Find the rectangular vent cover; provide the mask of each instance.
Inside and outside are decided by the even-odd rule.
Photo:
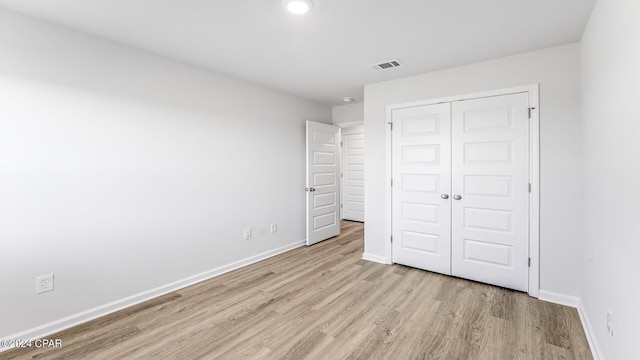
[[[371,68],[376,71],[389,69],[396,68],[401,66],[401,63],[396,59],[392,60],[391,60],[376,64],[370,65],[370,69]]]

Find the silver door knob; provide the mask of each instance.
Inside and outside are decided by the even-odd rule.
[[[307,188],[304,190],[311,192],[315,192],[316,190],[315,188],[311,187],[312,188]]]
[[[449,195],[447,194],[442,194],[441,197],[443,199],[448,199],[449,197]]]
[[[452,197],[456,200],[461,200],[462,198],[462,196],[461,195],[457,195],[457,194]]]

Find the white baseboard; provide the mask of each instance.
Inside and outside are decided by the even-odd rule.
[[[577,309],[579,314],[588,343],[594,360],[604,360],[604,357],[598,343],[596,339],[594,330],[589,320],[581,300],[579,300]]]
[[[543,290],[539,290],[538,299],[541,300],[550,302],[575,308],[577,308],[580,300],[579,297]]]
[[[146,291],[72,315],[6,337],[6,339],[36,340],[55,333],[86,322],[143,302],[217,276],[260,261],[305,245],[306,241],[302,240],[244,259],[165,285]],[[5,347],[0,347],[0,352],[10,349]]]
[[[373,262],[375,262],[383,264],[389,264],[386,257],[381,256],[368,253],[363,253],[362,259],[365,260]]]
[[[541,300],[572,307],[577,309],[592,355],[595,360],[604,360],[602,353],[596,339],[593,329],[584,309],[581,299],[577,297],[543,290],[539,290],[539,299]]]

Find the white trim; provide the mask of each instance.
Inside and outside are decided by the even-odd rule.
[[[605,360],[603,355],[600,347],[596,339],[595,332],[588,318],[581,299],[579,299],[577,309],[579,315],[583,326],[584,332],[588,342],[594,360]]]
[[[539,290],[539,300],[541,300],[576,308],[579,315],[584,332],[590,348],[590,350],[594,360],[605,360],[595,336],[595,333],[588,318],[581,299],[577,297],[563,294],[544,290]]]
[[[363,120],[361,121],[354,121],[338,123],[333,123],[333,125],[340,127],[352,127],[357,126],[364,125],[364,121]]]
[[[11,335],[7,336],[6,339],[12,339],[35,340],[112,313],[132,306],[143,302],[212,278],[266,259],[305,245],[306,241],[302,240],[253,256],[192,276],[146,291],[118,300],[81,312]],[[10,348],[0,347],[0,353]]]
[[[541,300],[561,305],[569,306],[570,307],[577,308],[579,304],[580,300],[578,297],[550,291],[543,290],[539,290],[539,294],[538,299]]]
[[[343,140],[342,127],[339,127],[338,134],[338,140],[340,144],[339,151],[340,162],[339,167],[339,171],[340,175],[339,180],[339,188],[340,192],[339,197],[340,204],[339,209],[339,217],[340,221],[344,220],[343,212],[344,196],[344,183],[343,179],[344,169],[344,162],[343,155],[344,157],[343,144]]]
[[[535,297],[539,297],[540,257],[539,247],[540,241],[539,231],[540,205],[540,185],[539,176],[540,158],[539,143],[540,139],[539,104],[539,84],[534,84],[529,87],[529,106],[535,108],[531,113],[531,118],[529,123],[530,145],[530,158],[529,181],[531,184],[531,189],[529,207],[529,256],[531,260],[529,271],[529,280],[528,295]]]
[[[363,123],[359,125],[357,125],[341,127],[340,130],[343,135],[362,134],[364,135],[365,128]],[[362,129],[362,131],[359,130]]]
[[[392,248],[392,243],[391,241],[393,232],[392,223],[393,225],[392,208],[392,198],[393,200],[391,183],[392,175],[392,133],[390,124],[392,121],[392,106],[387,106],[386,112],[385,129],[386,129],[385,136],[386,145],[385,148],[385,179],[386,183],[385,188],[385,201],[384,208],[386,209],[385,216],[385,253],[387,256],[386,263],[393,263]]]
[[[375,262],[383,264],[390,264],[385,256],[381,256],[368,253],[363,253],[362,259],[365,260],[373,262]]]
[[[539,267],[540,263],[539,254],[539,246],[540,242],[539,233],[539,192],[539,159],[539,83],[530,85],[492,90],[468,94],[390,105],[386,106],[386,118],[384,122],[388,123],[392,121],[392,110],[397,109],[428,105],[446,102],[450,102],[518,93],[529,93],[530,107],[534,107],[530,123],[530,181],[532,185],[532,190],[530,195],[529,220],[529,254],[531,258],[531,265],[529,272],[528,294],[533,297],[539,297]],[[391,162],[391,149],[392,143],[390,126],[386,124],[385,178],[387,183],[385,187],[386,194],[385,199],[385,233],[386,239],[390,239],[392,234],[392,196],[391,179],[392,175]],[[391,242],[387,241],[385,246],[386,262],[392,264],[392,249]]]
[[[497,96],[519,93],[530,92],[538,88],[538,84],[530,84],[532,85],[521,86],[501,89],[497,89],[480,92],[430,99],[410,102],[390,105],[387,106],[387,111],[389,116],[391,110],[405,108],[436,104],[446,102],[454,102],[458,101]],[[387,121],[391,121],[390,116]]]

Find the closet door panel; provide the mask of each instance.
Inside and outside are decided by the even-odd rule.
[[[392,133],[393,193],[392,215],[393,245],[393,262],[450,275],[450,200],[442,197],[450,195],[450,166],[451,162],[450,147],[450,103],[392,110],[393,129]]]
[[[521,93],[508,95],[461,101],[452,103],[452,192],[454,199],[452,203],[452,275],[524,291],[528,291],[528,261],[529,153],[528,94]]]

